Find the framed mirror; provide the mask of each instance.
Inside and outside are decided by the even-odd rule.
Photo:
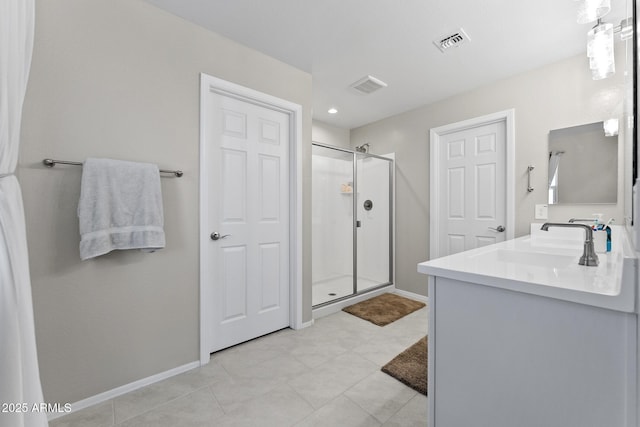
[[[549,151],[548,178],[549,204],[615,204],[618,200],[618,119],[609,120],[554,130],[550,130],[548,143]]]

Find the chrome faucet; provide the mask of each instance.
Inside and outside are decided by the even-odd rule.
[[[586,234],[583,253],[579,261],[579,265],[592,266],[598,266],[599,261],[594,249],[593,240],[593,232],[591,227],[584,224],[570,223],[544,223],[540,229],[544,231],[548,231],[549,227],[565,227],[580,228],[584,229]]]

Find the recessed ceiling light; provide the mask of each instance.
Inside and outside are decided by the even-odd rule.
[[[335,108],[330,108],[328,111],[329,114],[335,114],[339,111]]]

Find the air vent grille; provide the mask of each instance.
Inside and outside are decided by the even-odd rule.
[[[387,86],[387,84],[380,80],[372,76],[368,75],[367,76],[350,85],[350,87],[362,94],[369,94]]]
[[[459,30],[451,34],[446,35],[439,38],[433,41],[434,45],[442,52],[453,47],[457,47],[470,41],[470,39],[464,30],[461,27]]]

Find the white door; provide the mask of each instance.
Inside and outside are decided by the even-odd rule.
[[[506,136],[505,121],[498,121],[444,134],[439,137],[439,172],[438,181],[440,198],[438,215],[440,219],[439,246],[439,257],[499,242],[505,240],[506,220]]]
[[[208,91],[203,100],[207,116],[203,118],[205,163],[204,180],[208,194],[207,218],[209,241],[204,245],[205,255],[203,261],[208,263],[204,279],[212,281],[209,301],[204,302],[212,305],[210,346],[209,351],[213,352],[289,326],[289,152],[290,136],[289,115],[281,111],[234,97]]]

